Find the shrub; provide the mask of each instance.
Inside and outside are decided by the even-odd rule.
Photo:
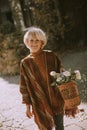
[[[1,24],[0,29],[0,33],[4,34],[8,34],[14,32],[15,28],[14,30],[14,24],[9,21],[5,21],[5,22]]]

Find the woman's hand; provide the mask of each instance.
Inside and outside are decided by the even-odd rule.
[[[32,105],[26,105],[26,116],[30,118],[34,115],[33,114]]]
[[[65,110],[65,114],[68,118],[69,117],[71,116],[75,118],[75,116],[79,111],[77,107],[76,107],[72,109]]]

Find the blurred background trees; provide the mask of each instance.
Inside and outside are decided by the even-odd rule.
[[[33,15],[33,25],[39,26],[44,29],[47,33],[49,37],[49,38],[48,42],[50,47],[55,50],[57,49],[57,50],[61,48],[61,47],[65,45],[66,46],[74,46],[78,45],[80,46],[84,44],[86,44],[87,38],[86,39],[87,27],[87,14],[86,16],[87,10],[87,1],[85,0],[84,1],[80,0],[45,0],[32,0],[30,7],[32,11]]]
[[[87,38],[86,36],[87,32],[87,1],[85,0],[84,1],[80,0],[0,0],[0,14],[1,18],[0,23],[0,32],[5,34],[6,33],[10,33],[14,31],[15,30],[19,32],[23,31],[27,28],[31,26],[35,26],[40,27],[47,33],[48,39],[48,44],[47,48],[55,50],[57,50],[61,48],[61,46],[70,46],[75,44],[76,45],[78,44],[79,46],[85,44],[86,44]]]
[[[77,47],[82,49],[85,45],[85,49],[87,46],[87,20],[87,0],[40,0],[0,0],[0,47],[2,48],[3,45],[6,44],[7,48],[12,49],[13,47],[15,50],[16,54],[15,54],[19,61],[20,63],[21,58],[25,57],[25,56],[28,52],[28,51],[24,45],[23,42],[23,36],[28,27],[33,26],[39,27],[43,29],[46,33],[48,38],[48,43],[46,47],[46,49],[50,49],[56,52],[59,51],[75,48],[77,48]],[[3,57],[4,53],[2,56],[2,49],[0,49],[0,57]],[[16,45],[15,43],[15,39],[17,40]],[[4,39],[9,39],[8,41]],[[8,38],[6,37],[10,37],[10,39]],[[10,48],[9,47],[10,44]]]

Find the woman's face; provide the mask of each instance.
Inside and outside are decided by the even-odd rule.
[[[31,50],[29,51],[34,53],[37,52],[42,48],[42,43],[43,45],[42,41],[38,40],[36,36],[34,35],[30,35],[28,39],[27,40],[27,45],[26,43],[27,47]]]

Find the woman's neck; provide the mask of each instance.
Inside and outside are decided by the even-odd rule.
[[[36,52],[30,52],[30,56],[33,57],[35,57],[41,54],[43,50],[41,49]]]

